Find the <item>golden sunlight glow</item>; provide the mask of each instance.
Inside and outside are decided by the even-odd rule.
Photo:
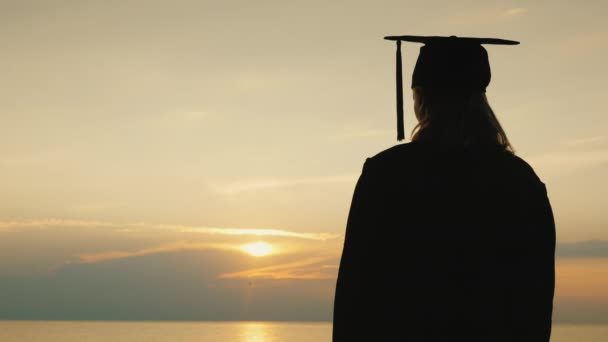
[[[268,342],[274,340],[273,331],[272,327],[265,323],[259,323],[249,323],[239,324],[239,328],[238,337],[237,341],[242,342]]]
[[[264,256],[265,256],[271,253],[273,249],[271,245],[265,242],[254,242],[256,243],[251,243],[241,246],[241,250],[242,250],[253,256],[259,257]]]

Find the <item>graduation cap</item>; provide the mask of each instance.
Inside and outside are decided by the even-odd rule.
[[[401,42],[405,41],[426,44],[421,47],[412,78],[412,88],[418,86],[439,91],[471,90],[484,92],[489,84],[491,76],[488,54],[482,44],[507,45],[516,45],[520,42],[493,38],[485,38],[426,36],[414,36],[404,35],[402,36],[388,36],[383,39],[397,41],[396,66],[397,100],[397,115],[398,137],[399,141],[404,139],[403,110],[403,98]]]

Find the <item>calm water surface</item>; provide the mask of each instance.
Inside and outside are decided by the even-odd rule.
[[[42,321],[0,321],[0,342],[29,342],[50,341],[73,342],[78,341],[95,342],[102,341],[131,342],[147,342],[164,341],[187,342],[195,341],[218,342],[306,342],[314,341],[331,342],[331,323],[311,323],[239,322],[82,322]],[[573,325],[555,324],[552,342],[608,342],[608,325]]]

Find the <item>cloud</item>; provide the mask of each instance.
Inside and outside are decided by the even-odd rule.
[[[507,9],[490,6],[482,6],[470,7],[463,6],[453,11],[447,17],[443,18],[444,24],[446,23],[452,26],[478,28],[480,26],[496,25],[497,22],[504,22],[509,21],[514,18],[518,18],[523,16],[530,12],[528,8],[521,7],[507,8]]]
[[[329,259],[325,257],[316,257],[288,263],[230,273],[221,274],[220,278],[250,278],[295,279],[328,279],[336,276],[326,272],[336,269],[339,265],[323,263]],[[240,245],[211,243],[197,243],[180,241],[173,243],[131,251],[110,251],[92,254],[83,254],[78,257],[80,262],[89,263],[94,263],[145,255],[191,250],[215,249],[220,250],[240,250]],[[563,258],[608,258],[608,240],[587,240],[583,241],[557,244],[556,249],[556,257]]]
[[[243,278],[250,279],[254,278],[277,279],[336,279],[337,265],[332,265],[325,264],[330,258],[322,257],[315,257],[293,262],[251,269],[236,272],[220,274],[219,279],[228,279]]]
[[[141,249],[134,251],[109,251],[100,253],[79,255],[78,260],[83,263],[97,263],[120,259],[150,255],[154,254],[175,252],[191,250],[220,249],[238,249],[226,244],[196,243],[184,242],[182,241],[159,246]]]
[[[600,150],[596,151],[562,151],[552,152],[537,156],[534,156],[527,159],[535,168],[548,170],[548,171],[553,172],[566,173],[577,169],[593,167],[603,164],[608,163],[608,150]]]
[[[369,129],[356,132],[354,132],[350,133],[352,134],[346,135],[346,137],[353,138],[361,138],[370,137],[381,136],[385,136],[392,132],[388,131],[390,130],[380,129]]]
[[[300,185],[316,184],[341,183],[355,182],[359,175],[357,174],[342,174],[344,175],[327,176],[319,177],[282,179],[280,178],[275,178],[241,181],[227,184],[220,188],[220,191],[227,194],[233,194],[245,192],[250,192],[264,190]]]
[[[65,221],[56,219],[35,221],[47,225],[25,234],[7,234],[9,240],[4,240],[0,252],[8,246],[24,253],[0,255],[7,262],[23,259],[48,259],[48,255],[35,253],[78,247],[78,252],[70,250],[62,260],[74,260],[64,264],[51,274],[10,275],[0,273],[0,318],[39,319],[213,319],[217,320],[272,319],[314,320],[331,319],[331,308],[338,266],[338,239],[327,242],[308,239],[279,239],[278,243],[299,243],[312,249],[299,251],[296,255],[293,250],[261,258],[255,258],[237,250],[243,240],[235,235],[224,239],[217,239],[208,235],[178,234],[180,228],[194,226],[170,226],[179,230],[165,231],[152,231],[154,236],[139,235],[143,228],[137,225],[131,228],[106,222],[72,220],[71,224],[82,223],[94,228],[96,224],[104,224],[112,229],[68,229],[63,236],[53,227]],[[605,285],[607,278],[601,275],[608,259],[608,239],[558,244],[558,319],[573,319],[595,317],[584,302],[606,297]],[[13,221],[12,225],[2,222],[5,227],[23,224],[25,221]],[[102,232],[114,232],[107,241]],[[122,229],[130,229],[130,233],[117,233]],[[30,240],[34,243],[20,245]]]
[[[256,279],[253,286],[246,280],[238,278],[230,279],[218,279],[218,274],[241,267],[251,262],[251,257],[235,251],[202,250],[142,255],[138,257],[118,259],[102,263],[70,263],[52,276],[0,277],[0,319],[17,319],[168,320],[330,320],[333,291],[336,282],[332,279]],[[263,266],[269,263],[271,259],[255,259]]]
[[[263,236],[286,237],[311,240],[318,240],[322,241],[339,238],[341,234],[321,233],[296,232],[278,229],[264,228],[241,228],[176,225],[153,224],[143,223],[117,223],[101,221],[78,220],[49,218],[50,219],[14,220],[0,221],[0,231],[14,230],[28,228],[36,228],[40,229],[57,227],[98,228],[104,227],[107,228],[112,228],[117,232],[122,232],[135,233],[144,230],[168,230],[185,233],[197,233],[213,235],[254,236]]]
[[[256,228],[225,228],[190,225],[170,225],[139,223],[119,223],[89,220],[49,219],[33,219],[31,220],[10,220],[0,221],[0,276],[55,274],[68,265],[79,264],[104,264],[117,260],[127,260],[156,255],[173,255],[177,253],[190,251],[200,253],[207,251],[234,252],[249,261],[239,267],[219,270],[217,274],[236,271],[248,267],[254,267],[249,262],[255,261],[256,266],[267,266],[270,258],[265,257],[259,260],[245,253],[241,248],[244,244],[261,241],[271,244],[275,255],[280,261],[273,263],[283,263],[293,259],[295,255],[317,256],[322,255],[338,255],[343,235],[329,232],[300,232],[278,229]]]
[[[349,121],[345,123],[339,124],[336,128],[336,134],[332,135],[332,140],[345,140],[354,139],[369,138],[381,136],[385,136],[389,135],[393,132],[385,129],[375,127],[372,122],[355,120],[353,121]]]
[[[274,229],[243,228],[222,228],[200,227],[182,228],[178,230],[185,232],[194,232],[212,234],[237,235],[269,236],[282,237],[287,237],[312,240],[323,240],[335,239],[341,237],[341,234],[325,233],[303,233]]]
[[[557,245],[556,250],[556,256],[566,258],[575,258],[577,257],[586,258],[590,257],[595,258],[599,258],[608,257],[608,240],[586,240],[588,241],[583,241],[568,243],[561,243]]]
[[[355,130],[338,135],[334,137],[335,140],[339,140],[344,139],[344,140],[365,138],[382,137],[388,136],[393,132],[388,130],[382,129],[376,129],[371,128],[367,129],[363,129]]]
[[[582,138],[574,139],[570,139],[562,141],[561,144],[565,146],[572,147],[578,147],[590,145],[596,145],[602,143],[606,141],[606,136],[595,136],[591,137]]]
[[[518,16],[523,15],[529,12],[529,9],[527,8],[520,7],[518,8],[512,8],[507,10],[503,12],[503,15],[508,16]]]
[[[76,227],[81,228],[104,227],[113,227],[116,225],[111,223],[98,221],[63,219],[50,218],[46,219],[35,219],[13,220],[8,220],[0,221],[0,231],[17,231],[27,229],[29,230],[34,229],[45,229],[55,227]]]

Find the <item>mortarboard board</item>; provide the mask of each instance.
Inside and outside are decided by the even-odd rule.
[[[520,42],[493,38],[485,38],[426,36],[414,36],[404,35],[402,36],[388,36],[383,39],[397,41],[396,66],[398,140],[404,140],[403,113],[403,99],[401,41],[423,43],[412,76],[412,88],[417,86],[437,90],[475,90],[484,92],[490,81],[491,75],[488,54],[481,44],[508,45],[516,45]]]

